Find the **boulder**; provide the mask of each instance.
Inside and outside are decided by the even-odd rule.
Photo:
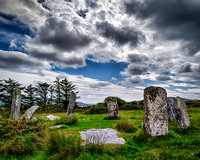
[[[117,98],[115,97],[107,97],[105,100],[107,104],[108,112],[108,117],[118,117],[119,115],[118,107]]]
[[[74,111],[76,99],[76,94],[72,91],[70,95],[70,99],[67,111],[67,115],[69,116],[73,116],[74,115]]]
[[[25,116],[26,120],[30,120],[31,120],[31,119],[35,113],[39,108],[39,106],[32,106],[31,108],[27,109],[25,113],[23,114],[22,118],[24,118]]]
[[[167,98],[167,108],[169,117],[171,121],[176,121],[176,114],[174,105],[176,100],[175,98]]]
[[[49,120],[56,120],[60,119],[60,117],[52,115],[50,115],[46,116],[46,119]]]
[[[179,127],[184,128],[188,128],[190,125],[189,116],[188,118],[186,103],[179,97],[177,97],[174,105],[175,110],[176,114],[176,120],[179,126]]]
[[[105,129],[90,129],[86,131],[82,131],[80,132],[82,140],[83,139],[87,141],[82,144],[82,145],[89,144],[125,144],[125,140],[123,138],[119,138],[117,135],[119,132],[113,129],[109,128]]]
[[[19,88],[17,87],[16,87],[13,92],[12,102],[11,111],[11,119],[14,120],[18,120],[20,115],[21,101],[21,92]]]
[[[144,93],[144,100],[145,112],[145,116],[144,127],[146,131],[149,135],[154,136],[164,135],[168,133],[168,123],[167,104],[167,94],[166,90],[160,87],[152,87],[154,86],[145,88]]]

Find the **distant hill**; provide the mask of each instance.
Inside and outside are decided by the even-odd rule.
[[[197,99],[193,99],[181,98],[183,101],[200,101]],[[175,97],[167,97],[170,98],[177,98]]]
[[[88,104],[81,102],[77,102],[77,105],[80,107],[85,107],[93,105],[96,105],[94,104]]]

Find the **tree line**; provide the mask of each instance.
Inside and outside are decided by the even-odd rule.
[[[25,110],[30,107],[34,105],[38,105],[42,107],[44,111],[49,110],[59,110],[57,111],[63,110],[67,110],[68,105],[70,96],[70,94],[73,90],[76,94],[78,94],[76,86],[72,82],[67,80],[66,78],[62,79],[56,76],[56,80],[52,83],[54,84],[50,84],[46,82],[40,83],[36,83],[38,84],[34,85],[31,84],[27,86],[23,86],[18,82],[14,80],[9,78],[8,80],[0,80],[0,100],[2,104],[2,106],[6,108],[6,109],[10,109],[11,107],[13,91],[18,86],[21,91],[22,97],[21,95],[22,101],[22,109]]]

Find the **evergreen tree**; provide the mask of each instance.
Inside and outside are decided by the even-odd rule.
[[[62,80],[61,83],[62,97],[62,102],[64,105],[64,109],[67,109],[69,101],[70,95],[70,93],[76,89],[76,87],[70,80],[69,82],[66,78]],[[76,94],[78,93],[77,91]]]
[[[49,88],[50,97],[49,100],[51,106],[51,110],[53,110],[53,106],[54,96],[54,86],[52,84]]]
[[[24,100],[25,98],[25,105],[26,103],[29,107],[34,105],[34,104],[36,100],[36,94],[37,88],[32,86],[33,85],[30,85],[26,87],[24,91],[25,93]]]
[[[45,112],[47,108],[48,96],[48,90],[50,85],[49,84],[45,82],[46,83],[38,83],[37,88],[40,101],[43,105]]]
[[[13,92],[16,87],[18,87],[22,90],[23,90],[23,88],[18,86],[21,86],[21,84],[20,84],[16,81],[12,79],[8,78],[10,79],[6,80],[5,79],[1,81],[0,88],[0,93],[1,91],[0,96],[2,98],[0,98],[4,105],[6,107],[10,108],[12,103],[12,98]]]
[[[59,111],[59,107],[61,102],[61,95],[62,97],[61,92],[61,82],[59,77],[56,77],[56,80],[54,81],[55,91],[56,97],[55,102],[56,100],[56,105]]]

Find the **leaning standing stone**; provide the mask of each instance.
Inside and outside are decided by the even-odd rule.
[[[118,117],[119,115],[118,107],[117,98],[115,97],[107,97],[105,100],[107,104],[108,112],[108,117]]]
[[[176,99],[174,98],[167,98],[167,108],[170,120],[172,121],[176,121],[176,114],[175,107],[174,107]]]
[[[177,97],[175,103],[174,108],[175,106],[176,116],[176,120],[179,126],[179,127],[184,128],[186,128],[190,126],[189,116],[188,118],[186,103],[179,97]]]
[[[167,94],[166,90],[160,87],[146,87],[144,91],[144,98],[145,114],[145,118],[144,127],[148,134],[152,135],[150,136],[155,136],[164,135],[168,133],[168,123],[167,104]]]
[[[27,109],[25,113],[23,114],[22,118],[25,117],[27,121],[28,120],[32,120],[31,119],[37,110],[38,110],[39,106],[32,106],[31,108]]]
[[[67,115],[69,116],[73,116],[74,114],[74,110],[76,98],[76,94],[72,91],[70,95],[70,99],[67,111]]]
[[[18,120],[20,115],[21,100],[21,92],[19,88],[17,86],[14,90],[12,99],[11,114],[11,119],[14,120]]]

